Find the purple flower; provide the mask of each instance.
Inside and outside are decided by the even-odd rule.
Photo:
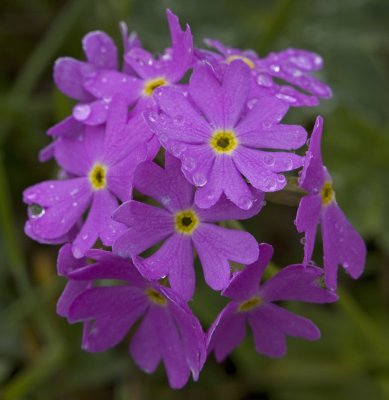
[[[209,329],[207,342],[208,352],[215,351],[216,360],[221,361],[244,340],[247,320],[252,330],[256,352],[272,357],[282,357],[286,352],[286,336],[301,337],[308,340],[317,340],[320,336],[320,330],[309,320],[284,309],[273,303],[279,301],[300,301],[314,303],[325,303],[337,301],[337,296],[333,293],[319,287],[317,282],[322,274],[322,269],[313,266],[291,265],[283,269],[263,284],[259,285],[265,268],[271,258],[273,251],[272,246],[261,243],[258,261],[246,267],[243,271],[236,273],[228,287],[221,293],[232,300],[222,311]]]
[[[328,288],[337,289],[337,274],[338,264],[342,266],[355,280],[363,273],[366,255],[366,247],[364,241],[348,221],[336,202],[335,195],[332,185],[332,180],[327,170],[323,165],[320,148],[323,125],[323,119],[319,116],[316,120],[310,141],[305,163],[299,182],[300,186],[307,191],[308,195],[303,197],[300,202],[295,223],[298,231],[305,233],[304,257],[304,264],[310,262],[314,247],[317,227],[320,222],[322,233],[324,260],[325,282]]]
[[[70,175],[69,179],[43,182],[26,189],[24,193],[24,202],[29,205],[29,219],[26,225],[26,233],[32,238],[42,242],[57,242],[66,237],[78,222],[86,210],[90,207],[86,220],[73,241],[73,254],[79,258],[100,238],[105,245],[112,245],[113,241],[123,231],[124,226],[111,219],[111,214],[118,206],[118,200],[125,201],[131,197],[133,173],[137,165],[147,158],[147,141],[150,137],[150,132],[140,115],[127,121],[127,106],[121,98],[115,98],[106,127],[85,127],[84,132],[79,135],[64,136],[57,139],[54,151],[56,159],[62,168]]]
[[[172,47],[165,52],[161,57],[155,60],[152,54],[140,47],[136,46],[132,47],[125,55],[125,62],[134,72],[134,76],[129,76],[128,74],[106,69],[99,70],[94,73],[85,80],[84,85],[87,91],[101,102],[105,99],[111,99],[115,94],[120,93],[125,97],[128,105],[131,105],[137,102],[136,110],[141,110],[145,107],[154,105],[153,94],[155,88],[167,85],[174,85],[180,81],[184,75],[192,65],[193,51],[193,38],[188,24],[185,31],[182,31],[177,17],[169,10],[167,10],[167,16],[171,35]],[[81,120],[85,123],[89,123],[89,116],[92,110],[90,105],[85,105],[87,112],[85,116],[81,112],[79,116],[75,115],[76,119]],[[84,111],[83,105],[80,105],[78,109]]]
[[[223,196],[215,206],[207,210],[199,209],[193,202],[194,188],[184,177],[180,170],[180,161],[167,153],[165,160],[165,170],[151,162],[145,162],[138,167],[134,180],[134,187],[142,193],[156,200],[163,208],[134,201],[125,202],[113,215],[114,220],[130,228],[116,240],[113,246],[113,252],[123,257],[132,257],[135,264],[142,274],[149,279],[158,279],[168,275],[171,287],[183,298],[188,299],[192,297],[195,287],[194,258],[193,249],[197,250],[203,269],[206,282],[215,290],[223,289],[228,285],[231,275],[229,262],[250,263],[257,259],[258,249],[256,240],[247,232],[227,229],[217,226],[214,222],[230,219],[247,219],[258,213],[262,206],[263,193],[254,192],[250,211],[241,210]],[[163,240],[163,246],[147,259],[141,259],[138,255]]]
[[[225,47],[222,43],[216,40],[206,39],[206,44],[216,49],[220,54],[203,50],[197,52],[197,57],[206,60],[212,64],[217,71],[224,69],[228,64],[235,60],[240,60],[244,62],[248,65],[256,79],[257,85],[257,96],[267,95],[271,94],[293,106],[314,106],[319,103],[318,98],[330,98],[332,95],[332,90],[309,73],[319,70],[323,67],[323,60],[319,55],[305,50],[291,48],[277,53],[273,52],[264,58],[259,58],[255,52],[251,50],[243,50]],[[301,93],[291,86],[277,84],[273,78],[284,81],[297,87],[305,91]],[[304,93],[304,92],[311,93],[311,96]]]
[[[278,173],[301,167],[303,158],[291,152],[279,152],[258,150],[259,148],[272,150],[277,149],[289,150],[298,148],[305,144],[307,134],[302,126],[278,124],[289,108],[287,104],[273,97],[259,98],[251,108],[247,106],[252,79],[249,68],[242,61],[233,61],[226,69],[221,84],[207,65],[201,65],[195,69],[190,80],[188,96],[171,87],[164,87],[157,89],[156,100],[162,111],[161,115],[154,111],[144,112],[151,128],[158,136],[162,145],[181,160],[183,171],[187,179],[198,187],[195,197],[196,205],[202,208],[208,208],[214,205],[223,193],[240,208],[247,209],[252,204],[253,193],[245,181],[244,176],[255,188],[266,192],[280,190],[286,185],[286,178]]]
[[[165,366],[170,384],[173,388],[179,388],[185,385],[191,372],[196,381],[206,358],[205,337],[200,324],[187,305],[170,289],[153,282],[149,282],[140,275],[131,262],[101,250],[92,250],[87,255],[97,260],[94,264],[80,268],[69,274],[71,280],[82,282],[111,279],[123,281],[122,285],[94,287],[86,290],[73,301],[68,313],[69,322],[86,321],[82,345],[83,349],[92,352],[103,351],[114,346],[123,340],[137,321],[141,319],[140,325],[132,337],[129,350],[136,363],[140,368],[149,373],[153,372],[162,359]]]

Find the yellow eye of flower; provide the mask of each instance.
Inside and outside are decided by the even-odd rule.
[[[189,210],[180,211],[176,213],[175,218],[175,227],[177,232],[188,235],[191,235],[197,227],[199,223],[199,220],[196,214],[193,210],[189,209]]]
[[[255,66],[254,62],[249,59],[249,58],[239,55],[229,55],[231,56],[227,57],[226,61],[228,64],[235,60],[240,60],[244,62],[250,69],[253,69]]]
[[[145,292],[151,302],[152,302],[159,305],[165,305],[167,301],[165,297],[160,293],[156,290],[151,288],[147,288]]]
[[[327,205],[331,203],[334,199],[335,197],[335,193],[332,187],[332,186],[331,182],[327,181],[323,186],[321,191],[322,203],[323,205]]]
[[[145,82],[144,88],[143,91],[144,95],[149,96],[151,96],[152,95],[154,90],[159,87],[167,84],[167,82],[163,77],[159,77],[157,78],[151,79]]]
[[[221,154],[226,154],[230,155],[237,146],[238,146],[239,142],[233,131],[215,131],[210,140],[210,145],[215,152]]]
[[[107,183],[106,178],[107,172],[107,168],[100,164],[98,163],[94,165],[89,174],[89,180],[93,190],[100,190],[105,188]]]
[[[240,304],[238,308],[238,311],[242,312],[246,312],[251,310],[261,305],[262,302],[260,298],[256,296],[255,296],[250,299]]]

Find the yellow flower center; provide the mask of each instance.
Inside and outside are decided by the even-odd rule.
[[[105,188],[107,183],[106,178],[107,172],[107,168],[104,166],[98,163],[96,163],[91,170],[89,174],[89,180],[92,187],[94,191],[100,190]]]
[[[329,204],[333,201],[335,197],[335,193],[332,187],[332,186],[331,182],[327,181],[323,186],[321,191],[322,203],[325,206]]]
[[[152,302],[159,305],[165,305],[167,301],[165,297],[160,293],[156,290],[152,288],[148,288],[145,292],[151,302]]]
[[[259,297],[255,296],[244,302],[239,305],[238,310],[240,312],[246,312],[251,310],[261,305],[262,303],[261,299]]]
[[[193,210],[189,209],[188,210],[180,211],[176,213],[175,218],[175,227],[177,232],[188,235],[191,235],[197,227],[199,223],[199,220],[196,214]]]
[[[160,77],[152,79],[151,79],[145,82],[143,93],[146,96],[150,96],[152,95],[154,90],[159,87],[167,84],[167,82],[164,77]]]
[[[249,68],[253,69],[255,66],[254,62],[248,58],[240,55],[229,55],[231,56],[227,57],[226,61],[228,64],[235,60],[240,60],[244,62]]]
[[[215,152],[221,154],[228,154],[228,155],[232,154],[233,150],[238,146],[239,142],[233,131],[215,131],[210,140],[210,145]]]

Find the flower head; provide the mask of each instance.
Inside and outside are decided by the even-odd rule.
[[[320,336],[320,331],[311,321],[286,310],[273,303],[279,301],[299,301],[315,303],[325,303],[337,301],[337,296],[333,293],[319,287],[317,281],[322,274],[322,270],[316,267],[299,265],[291,265],[285,268],[261,285],[259,284],[266,266],[270,260],[273,252],[272,247],[267,244],[261,244],[258,261],[248,266],[242,271],[236,273],[228,287],[221,293],[232,300],[221,312],[209,330],[207,344],[209,352],[214,351],[218,361],[222,360],[245,338],[246,320],[252,329],[256,351],[271,357],[282,357],[286,352],[286,336],[301,337],[308,340],[317,340]]]
[[[112,245],[113,241],[123,231],[124,226],[112,220],[111,215],[119,204],[118,200],[125,201],[131,197],[133,173],[137,165],[147,158],[147,142],[150,138],[150,132],[140,116],[132,118],[128,123],[126,103],[118,96],[114,100],[115,106],[110,111],[107,127],[86,127],[81,134],[60,136],[56,141],[54,149],[55,157],[59,164],[69,175],[68,179],[43,182],[24,190],[24,202],[29,205],[29,217],[26,227],[26,233],[33,238],[43,242],[59,242],[67,237],[78,223],[85,212],[89,208],[88,216],[73,241],[73,254],[81,258],[99,237],[105,245]]]
[[[301,199],[296,218],[296,226],[299,232],[305,232],[304,263],[308,263],[311,259],[314,247],[317,226],[320,222],[322,233],[324,256],[325,284],[332,289],[337,289],[337,274],[338,264],[342,266],[355,280],[362,274],[365,262],[366,252],[366,247],[362,238],[349,222],[337,204],[331,178],[327,170],[323,165],[320,148],[323,125],[323,119],[318,116],[313,130],[303,170],[299,180],[299,185],[309,193]]]
[[[220,75],[227,65],[236,60],[241,60],[249,67],[256,81],[256,85],[253,89],[253,97],[259,97],[272,95],[284,101],[291,106],[299,107],[304,106],[315,106],[319,103],[318,98],[329,98],[333,95],[331,89],[309,73],[322,69],[323,61],[319,55],[305,50],[289,48],[280,52],[273,52],[261,59],[253,50],[243,50],[227,47],[217,40],[207,39],[206,44],[218,51],[218,53],[201,50],[196,52],[197,56],[200,60],[204,59],[212,65],[216,72]],[[292,86],[277,83],[274,78],[292,85]],[[296,90],[293,86],[298,87],[300,91]]]
[[[180,161],[169,154],[166,154],[164,170],[153,162],[146,162],[140,165],[135,173],[134,188],[161,204],[157,207],[133,200],[123,204],[113,215],[114,220],[129,227],[114,243],[113,252],[123,257],[132,257],[136,266],[148,279],[157,279],[168,276],[171,287],[183,298],[188,299],[192,297],[195,288],[194,257],[193,250],[197,250],[203,269],[206,281],[214,290],[220,290],[226,287],[230,279],[231,271],[229,261],[244,263],[254,262],[258,255],[257,241],[249,233],[237,230],[232,230],[217,226],[213,223],[229,219],[246,219],[258,213],[262,206],[263,194],[254,191],[252,207],[248,211],[238,208],[224,197],[212,208],[205,210],[198,208],[194,203],[194,188],[184,177],[180,168]],[[162,241],[162,246],[153,254],[145,259],[137,256]]]
[[[158,89],[156,99],[163,113],[150,112],[146,114],[150,127],[158,136],[163,146],[181,160],[183,171],[188,181],[197,186],[195,201],[200,208],[207,208],[213,206],[224,192],[228,199],[243,209],[248,209],[252,203],[253,195],[244,178],[248,180],[253,187],[265,192],[280,190],[286,185],[286,178],[278,173],[301,167],[302,157],[290,152],[266,151],[258,149],[272,150],[277,149],[288,150],[297,149],[306,142],[306,131],[300,126],[278,124],[289,108],[285,103],[273,97],[259,99],[251,109],[247,106],[252,77],[246,64],[238,60],[227,66],[221,83],[208,66],[202,65],[195,69],[190,80],[188,96],[170,87]]]
[[[89,288],[75,298],[68,312],[68,318],[71,322],[86,321],[82,345],[85,350],[93,352],[103,351],[114,346],[124,339],[137,321],[141,319],[140,325],[132,337],[129,350],[137,365],[142,369],[150,373],[155,370],[160,361],[164,362],[170,385],[174,388],[179,388],[185,385],[191,372],[195,381],[206,359],[205,338],[200,324],[187,305],[170,289],[153,282],[149,282],[141,276],[131,262],[101,250],[93,250],[87,255],[97,261],[93,264],[78,268],[68,275],[70,280],[84,282],[112,279],[123,283],[115,286],[101,286]]]

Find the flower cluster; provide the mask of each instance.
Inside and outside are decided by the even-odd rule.
[[[337,270],[340,265],[355,279],[362,274],[366,252],[364,242],[347,220],[337,204],[331,178],[322,162],[320,148],[323,120],[318,116],[304,156],[308,135],[303,126],[281,123],[290,107],[316,106],[321,98],[331,98],[331,89],[311,75],[324,64],[320,56],[304,50],[290,49],[261,58],[252,51],[229,48],[214,40],[205,41],[213,50],[195,49],[189,25],[183,31],[176,16],[168,9],[167,16],[172,44],[157,58],[143,48],[136,34],[128,35],[126,25],[121,25],[124,53],[119,65],[117,48],[109,36],[99,31],[87,34],[82,42],[86,60],[82,61],[67,57],[58,59],[54,67],[54,80],[60,91],[77,101],[70,116],[47,131],[54,141],[39,154],[42,161],[54,158],[60,167],[59,179],[42,182],[24,190],[24,201],[28,206],[28,219],[25,226],[26,234],[40,243],[63,244],[58,257],[58,274],[67,278],[68,282],[58,302],[57,312],[71,322],[83,322],[82,348],[92,352],[103,351],[119,343],[131,332],[129,352],[138,366],[148,372],[154,371],[161,360],[164,364],[170,385],[176,389],[185,385],[190,375],[197,379],[208,355],[213,351],[218,361],[222,360],[244,339],[247,321],[252,330],[256,352],[272,357],[285,355],[287,335],[316,341],[321,333],[314,323],[281,307],[279,301],[326,303],[337,301]],[[250,219],[260,213],[266,193],[285,190],[289,174],[300,169],[298,182],[303,194],[295,221],[297,230],[305,235],[304,258],[301,263],[286,267],[260,285],[263,273],[272,256],[273,248],[268,244],[259,244],[251,234],[239,229],[227,229],[233,225],[222,221]],[[231,300],[216,318],[206,333],[188,305],[196,291],[194,260],[197,254],[206,284]],[[324,253],[323,268],[313,265],[312,258],[317,227],[321,223]]]

